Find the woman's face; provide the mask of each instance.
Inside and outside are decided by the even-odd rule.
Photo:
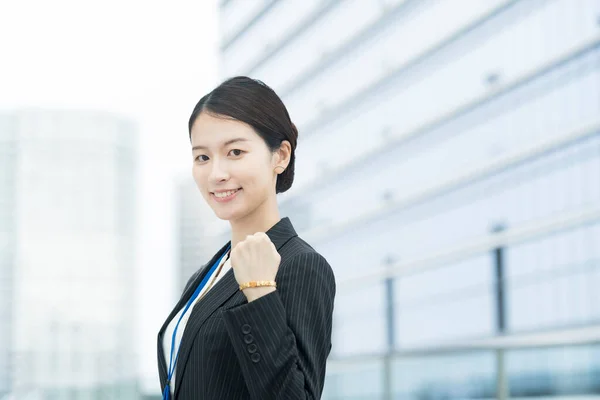
[[[215,117],[202,112],[192,125],[191,136],[193,163],[192,173],[195,181],[203,196],[218,218],[231,221],[242,218],[252,213],[271,198],[275,198],[276,173],[274,169],[279,159],[278,152],[272,153],[262,138],[247,124],[234,120]]]

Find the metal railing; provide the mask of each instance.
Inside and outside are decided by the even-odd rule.
[[[332,358],[328,361],[327,371],[328,379],[334,375],[355,371],[360,371],[364,365],[380,364],[382,369],[383,390],[379,397],[386,400],[394,398],[393,362],[410,359],[425,359],[451,355],[462,356],[472,353],[491,352],[495,359],[495,395],[497,399],[502,400],[510,398],[509,376],[506,363],[506,356],[508,352],[523,350],[540,350],[600,344],[600,323],[584,327],[506,335],[463,341],[458,341],[435,345],[394,350],[383,353],[348,356],[340,359]],[[598,360],[598,373],[600,379],[600,360]]]

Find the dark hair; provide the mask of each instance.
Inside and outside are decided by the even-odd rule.
[[[190,117],[188,127],[191,142],[191,132],[194,122],[203,111],[215,116],[229,118],[243,122],[252,127],[258,135],[262,137],[269,149],[273,152],[280,148],[282,141],[287,140],[291,146],[291,153],[289,165],[277,178],[276,193],[286,192],[292,185],[294,177],[295,153],[297,142],[298,132],[295,126],[291,121],[287,109],[277,94],[268,86],[261,81],[243,76],[238,76],[226,80],[209,93],[202,97],[195,107]]]

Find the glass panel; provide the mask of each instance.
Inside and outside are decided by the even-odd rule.
[[[383,393],[383,367],[381,361],[368,361],[357,363],[342,363],[329,366],[325,387],[323,394],[323,400],[369,400],[380,399]]]
[[[549,236],[532,242],[509,247],[506,251],[508,318],[509,328],[514,331],[536,330],[592,323],[600,319],[600,297],[597,289],[600,285],[600,252],[598,244],[600,240],[600,223]]]
[[[394,361],[392,365],[394,399],[445,399],[486,398],[495,392],[495,362],[494,353],[488,352],[474,352],[470,353],[399,359]]]
[[[511,397],[518,398],[522,397],[533,398],[550,398],[557,396],[592,394],[600,394],[600,345],[541,349],[514,350],[506,353],[506,366]],[[594,396],[588,398],[597,400],[600,396]]]

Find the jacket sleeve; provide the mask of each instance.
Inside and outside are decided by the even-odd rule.
[[[333,271],[323,256],[315,252],[299,254],[280,266],[276,279],[278,289],[249,303],[224,310],[223,316],[228,333],[239,361],[244,378],[252,399],[258,400],[307,399],[320,399],[325,379],[326,360],[331,349],[332,317],[336,287]]]

